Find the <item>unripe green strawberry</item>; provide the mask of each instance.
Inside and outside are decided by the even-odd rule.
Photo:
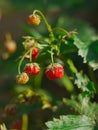
[[[40,23],[41,22],[40,17],[39,15],[30,15],[28,18],[28,22],[33,25],[38,26]]]
[[[29,78],[27,74],[28,73],[23,72],[22,73],[16,76],[16,82],[19,84],[26,84],[28,82]]]

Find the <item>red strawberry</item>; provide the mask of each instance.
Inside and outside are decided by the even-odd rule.
[[[37,59],[38,57],[38,48],[34,48],[32,51],[32,59]]]
[[[56,64],[54,68],[54,72],[55,78],[62,78],[62,77],[64,74],[64,69],[60,64]]]
[[[45,73],[47,77],[51,80],[55,79],[55,78],[52,68],[47,70],[46,71]]]
[[[7,105],[5,108],[5,111],[7,115],[14,115],[16,113],[17,109],[17,108],[16,104],[9,104],[11,105]]]
[[[52,80],[54,79],[61,78],[62,78],[62,77],[64,74],[64,69],[60,64],[56,63],[53,65],[55,66],[49,65],[45,73],[48,78]]]
[[[16,76],[16,82],[19,84],[24,84],[28,82],[29,78],[27,74],[28,73],[23,72],[22,73]]]
[[[28,22],[33,25],[38,26],[40,23],[40,16],[38,15],[30,15],[28,18]]]
[[[34,48],[33,50],[32,48],[32,59],[34,60],[38,58],[38,48]],[[25,59],[29,60],[30,59],[30,55],[27,55],[26,54]]]
[[[19,120],[15,120],[17,121],[13,121],[11,125],[11,129],[12,129],[15,130],[13,129],[17,130],[21,130],[22,124]]]
[[[38,64],[36,63],[30,63],[26,64],[26,65],[24,69],[25,72],[30,75],[36,75],[40,72],[40,68]]]

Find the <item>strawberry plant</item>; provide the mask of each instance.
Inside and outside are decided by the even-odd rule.
[[[88,64],[91,70],[91,74],[93,74],[93,70],[98,69],[98,44],[97,46],[98,41],[97,37],[93,37],[88,41],[86,43],[78,37],[78,32],[74,31],[68,31],[64,28],[60,27],[54,27],[53,29],[42,12],[38,10],[34,10],[32,14],[29,16],[27,21],[33,26],[40,26],[42,19],[46,26],[48,32],[45,36],[36,31],[31,35],[23,36],[24,40],[22,44],[24,49],[19,58],[18,69],[18,73],[16,76],[16,83],[18,84],[16,87],[17,95],[11,103],[15,103],[15,106],[12,105],[6,106],[5,111],[8,115],[16,114],[22,117],[21,121],[16,120],[11,126],[11,129],[28,130],[30,129],[29,124],[29,118],[31,115],[32,111],[39,109],[42,111],[46,110],[51,111],[54,117],[52,121],[47,120],[40,123],[45,125],[39,129],[56,130],[98,130],[98,104],[92,101],[97,90],[94,85],[95,81],[93,81],[92,75],[87,76],[83,71],[79,71],[75,66],[72,57],[75,52],[78,58],[80,56],[83,58],[84,62]],[[56,100],[54,96],[42,88],[41,89],[41,84],[46,77],[47,82],[62,84],[64,86],[70,95],[70,97],[66,96],[67,92],[65,92],[65,96],[60,100]],[[64,111],[64,112],[60,114],[59,111],[62,112],[62,106]],[[36,130],[40,128],[35,127]],[[55,115],[59,112],[58,116]],[[56,92],[58,89],[54,91]],[[31,129],[33,129],[33,125]]]

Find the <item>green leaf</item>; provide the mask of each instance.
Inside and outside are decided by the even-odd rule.
[[[61,79],[62,82],[65,88],[70,92],[72,92],[74,89],[73,85],[71,81],[67,75],[65,73],[64,75]]]
[[[85,109],[85,114],[94,119],[96,119],[96,120],[98,124],[98,104],[94,102],[95,103],[89,102],[87,109]]]
[[[60,16],[57,22],[57,26],[59,26],[67,29],[68,30],[73,30],[73,28],[76,28],[78,33],[78,37],[74,37],[74,41],[73,43],[78,49],[78,53],[82,58],[83,56],[84,63],[88,63],[94,70],[98,69],[98,37],[95,32],[95,29],[93,28],[87,23],[83,21],[76,19],[71,18],[67,16],[66,17],[62,16]],[[70,48],[73,49],[75,48]]]
[[[46,124],[48,128],[47,130],[93,130],[94,128],[94,121],[93,121],[89,118],[87,116],[81,115],[68,115],[66,116],[60,116],[60,119],[58,119],[54,118],[53,121],[48,121]]]
[[[67,16],[65,17],[61,15],[60,16],[57,21],[57,25],[55,26],[58,26],[59,28],[59,26],[66,29],[67,30],[71,31],[75,29],[77,30],[74,30],[78,32],[78,35],[79,39],[80,39],[86,43],[90,43],[88,42],[92,41],[92,38],[93,40],[96,35],[96,32],[94,28],[90,26],[88,22],[78,19],[75,18],[75,19],[71,17]]]
[[[90,81],[88,77],[85,75],[80,73],[76,73],[75,76],[75,83],[78,87],[79,88],[82,90],[85,95],[93,96],[95,92],[94,83]]]
[[[34,77],[34,81],[33,81],[35,86],[37,87],[35,88],[39,88],[41,85],[43,73],[43,71],[42,69],[38,75]]]
[[[65,98],[63,98],[63,103],[68,106],[71,110],[72,111],[77,112],[79,114],[80,113],[89,117],[90,117],[90,118],[95,120],[95,118],[98,123],[98,104],[94,102],[95,103],[90,102],[88,97],[82,98],[82,95],[80,94],[77,96],[72,96],[71,99]]]
[[[28,34],[33,36],[37,38],[40,38],[42,35],[37,31],[33,28],[31,28],[27,26],[22,24],[21,26],[22,26],[24,31],[28,33]]]
[[[85,43],[86,42],[82,42],[79,38],[75,37],[74,40],[74,46],[75,44],[78,49],[78,53],[82,58],[83,56],[84,62],[84,63],[88,63],[94,70],[98,69],[98,40],[97,39],[95,40],[90,41]]]

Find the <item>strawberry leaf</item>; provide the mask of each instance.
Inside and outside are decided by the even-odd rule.
[[[86,95],[93,96],[95,92],[94,83],[88,79],[90,78],[87,77],[87,75],[79,73],[76,73],[75,76],[75,83],[79,89],[81,89],[84,95]]]
[[[94,121],[93,121],[89,118],[87,116],[81,115],[69,115],[67,116],[60,116],[60,119],[58,119],[54,118],[53,121],[48,121],[46,124],[48,128],[47,130],[93,130],[94,128]]]
[[[73,44],[76,45],[77,49],[78,47],[78,53],[82,58],[83,56],[84,63],[88,63],[94,70],[98,69],[98,40],[96,40],[98,39],[87,42],[86,43],[81,41],[78,37],[74,37],[74,41]]]

